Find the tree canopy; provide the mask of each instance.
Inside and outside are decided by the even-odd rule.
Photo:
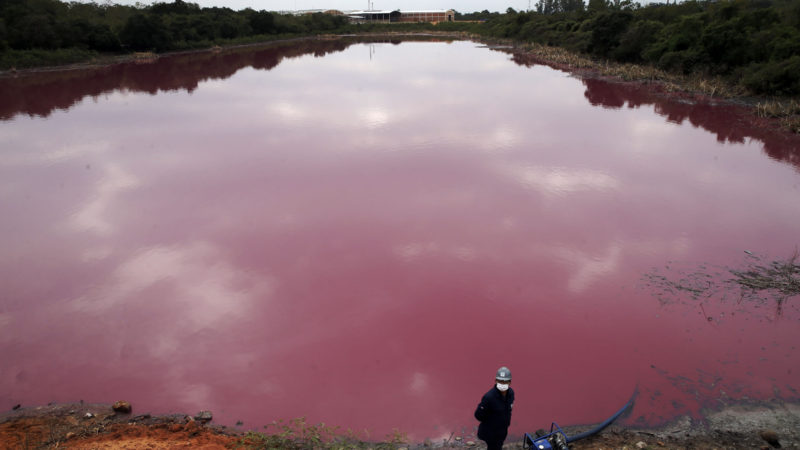
[[[582,1],[562,0],[539,0],[533,12],[512,12],[492,17],[476,32],[487,35],[563,47],[573,51],[617,61],[653,65],[668,71],[727,77],[758,93],[800,95],[800,2],[793,0],[690,0],[674,4],[655,3],[642,6],[627,0],[589,0],[584,9]]]
[[[248,9],[237,11],[227,8],[201,8],[198,4],[175,0],[171,3],[157,2],[147,6],[129,6],[106,3],[67,3],[56,0],[3,0],[0,4],[0,49],[21,50],[75,48],[105,52],[124,51],[161,51],[206,46],[221,40],[287,33],[301,33],[324,32],[340,28],[348,22],[345,17],[319,13],[297,16],[277,14],[273,12]]]

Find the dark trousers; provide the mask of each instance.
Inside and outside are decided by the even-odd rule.
[[[501,450],[503,446],[504,440],[494,440],[492,441],[485,441],[487,445],[487,450]]]

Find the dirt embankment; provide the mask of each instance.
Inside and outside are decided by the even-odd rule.
[[[246,440],[244,431],[210,424],[207,416],[168,415],[158,416],[113,411],[111,405],[87,404],[60,404],[28,408],[20,408],[0,415],[0,449],[143,449],[199,448],[208,449],[253,448],[273,448],[263,440]],[[593,437],[570,444],[570,449],[749,449],[800,448],[800,404],[776,403],[756,406],[740,405],[708,414],[702,423],[685,417],[677,420],[668,426],[657,429],[630,429],[616,425]],[[373,443],[358,441],[336,445],[293,443],[292,448],[393,448],[397,449],[448,448],[482,448],[483,444],[472,436],[465,436],[443,442],[409,443]],[[505,449],[522,448],[521,440],[515,439],[506,442]],[[566,432],[570,434],[580,431],[579,427],[567,427]]]
[[[240,432],[223,427],[212,426],[186,415],[154,416],[148,414],[136,415],[132,413],[115,412],[111,405],[89,404],[59,404],[13,410],[0,416],[0,449],[46,449],[65,448],[88,449],[142,449],[198,448],[217,449],[233,448],[239,440]]]

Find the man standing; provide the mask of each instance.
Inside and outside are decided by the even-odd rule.
[[[480,422],[478,430],[478,438],[486,442],[488,450],[501,450],[509,428],[515,392],[510,388],[511,378],[511,371],[504,366],[497,370],[494,386],[483,396],[474,414],[475,418]]]

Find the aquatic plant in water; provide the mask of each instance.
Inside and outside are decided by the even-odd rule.
[[[790,259],[785,261],[777,260],[771,262],[767,265],[752,265],[745,270],[733,270],[729,271],[734,275],[733,281],[740,285],[744,289],[749,289],[752,294],[763,291],[775,291],[775,299],[777,303],[778,315],[781,314],[784,301],[793,296],[800,295],[800,264],[798,264],[798,253],[797,248]]]
[[[739,305],[744,301],[761,303],[772,300],[776,305],[776,316],[781,316],[786,299],[800,295],[800,254],[796,249],[791,257],[785,260],[779,259],[766,262],[764,258],[746,250],[747,258],[744,268],[735,269],[704,264],[686,269],[678,268],[676,263],[670,261],[664,268],[669,272],[666,276],[656,269],[644,275],[645,288],[664,305],[688,300],[701,301],[700,307],[710,322],[711,317],[706,315],[701,302],[713,298],[724,301],[734,297]]]

